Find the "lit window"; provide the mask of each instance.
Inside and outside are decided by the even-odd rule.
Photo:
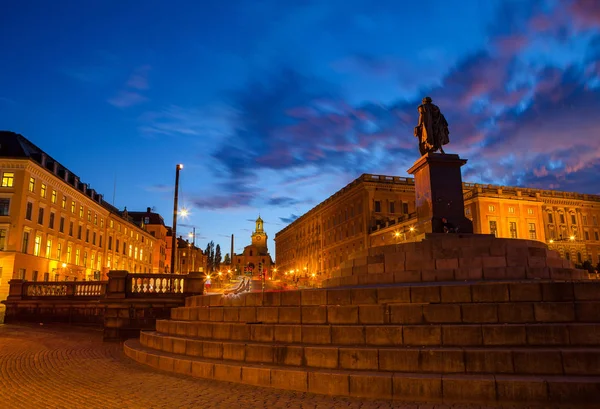
[[[30,192],[34,192],[35,190],[35,179],[32,177],[30,177],[29,184],[29,190]]]
[[[66,196],[63,196],[62,198],[62,202],[61,207],[64,209],[66,209],[66,204],[67,200]]]
[[[98,218],[97,214],[94,214],[94,224],[97,225],[98,223]]]
[[[488,207],[488,211],[490,212],[494,212],[495,210],[495,206],[493,205],[489,205]]]
[[[87,217],[88,222],[91,222],[91,210],[88,210]]]
[[[515,208],[513,207],[509,207],[508,209],[509,213],[515,213]]]
[[[75,201],[72,201],[71,204],[71,211],[74,215],[76,209],[76,205]]]
[[[42,236],[41,235],[37,235],[35,236],[34,247],[34,256],[38,256],[40,255],[41,247]]]
[[[51,201],[54,205],[56,203],[57,199],[57,194],[56,190],[52,190],[51,197]]]
[[[14,173],[12,172],[4,172],[2,176],[2,182],[1,186],[4,187],[13,187],[14,183]]]
[[[41,186],[40,194],[42,198],[46,198],[47,192],[47,188],[46,184],[42,183]]]
[[[0,229],[0,251],[5,250],[6,243],[7,231],[6,229]]]
[[[533,209],[528,209],[528,213],[529,215],[533,215],[534,213]]]
[[[79,217],[82,218],[83,218],[83,216],[84,210],[82,205],[80,205],[79,210]]]
[[[497,222],[493,220],[491,220],[490,222],[489,220],[490,233],[497,237]]]
[[[536,227],[535,223],[528,223],[529,235],[529,239],[535,240],[536,238],[537,240]]]
[[[80,261],[80,249],[76,249],[75,262],[76,265],[79,265]]]
[[[69,263],[70,264],[72,260],[72,245],[69,244],[67,250],[67,263]]]
[[[47,239],[46,253],[45,257],[48,258],[52,257],[51,256],[52,245],[52,241],[51,239]]]
[[[58,242],[60,243],[57,243],[57,248],[56,257],[60,262],[62,255],[62,243]]]
[[[517,227],[516,222],[509,222],[509,226],[510,238],[517,238]]]

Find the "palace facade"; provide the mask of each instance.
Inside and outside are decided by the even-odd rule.
[[[414,179],[401,177],[364,174],[277,233],[275,238],[277,263],[280,272],[290,272],[306,276],[315,273],[322,278],[334,276],[340,263],[355,251],[377,246],[411,240],[417,234],[412,227],[416,222]],[[528,239],[546,242],[551,248],[559,251],[562,256],[578,263],[588,260],[594,264],[600,263],[600,196],[548,190],[464,183],[465,216],[472,220],[475,233],[494,234],[498,237]]]
[[[121,211],[103,200],[103,196],[81,181],[79,177],[21,135],[12,132],[0,131],[0,300],[6,298],[8,291],[8,281],[14,277],[32,281],[93,280],[105,279],[107,272],[112,269],[122,269],[134,272],[152,272],[154,268],[156,237],[133,221],[126,211]]]

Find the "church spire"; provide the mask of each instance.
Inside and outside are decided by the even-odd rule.
[[[264,232],[263,223],[264,223],[259,214],[259,216],[257,220],[256,221],[256,228],[255,232],[260,233]]]

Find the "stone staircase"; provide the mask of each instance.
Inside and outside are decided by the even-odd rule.
[[[173,309],[170,320],[157,320],[156,331],[142,332],[140,339],[125,342],[125,354],[137,361],[162,370],[199,377],[322,394],[422,402],[482,402],[486,404],[539,404],[545,407],[594,407],[600,397],[600,282],[584,280],[523,279],[483,280],[375,284],[340,288],[278,292],[247,293],[234,297],[215,295],[186,298],[186,306]]]

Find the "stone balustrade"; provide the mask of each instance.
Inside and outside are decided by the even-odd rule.
[[[104,340],[116,340],[139,336],[140,329],[154,329],[156,319],[169,318],[171,308],[183,306],[185,302],[185,297],[203,294],[204,278],[202,273],[190,273],[186,275],[128,273],[127,271],[115,270],[108,273],[109,281],[87,281],[33,282],[17,279],[9,281],[10,288],[7,300],[2,302],[6,306],[5,323],[28,322],[59,322],[104,325]]]

